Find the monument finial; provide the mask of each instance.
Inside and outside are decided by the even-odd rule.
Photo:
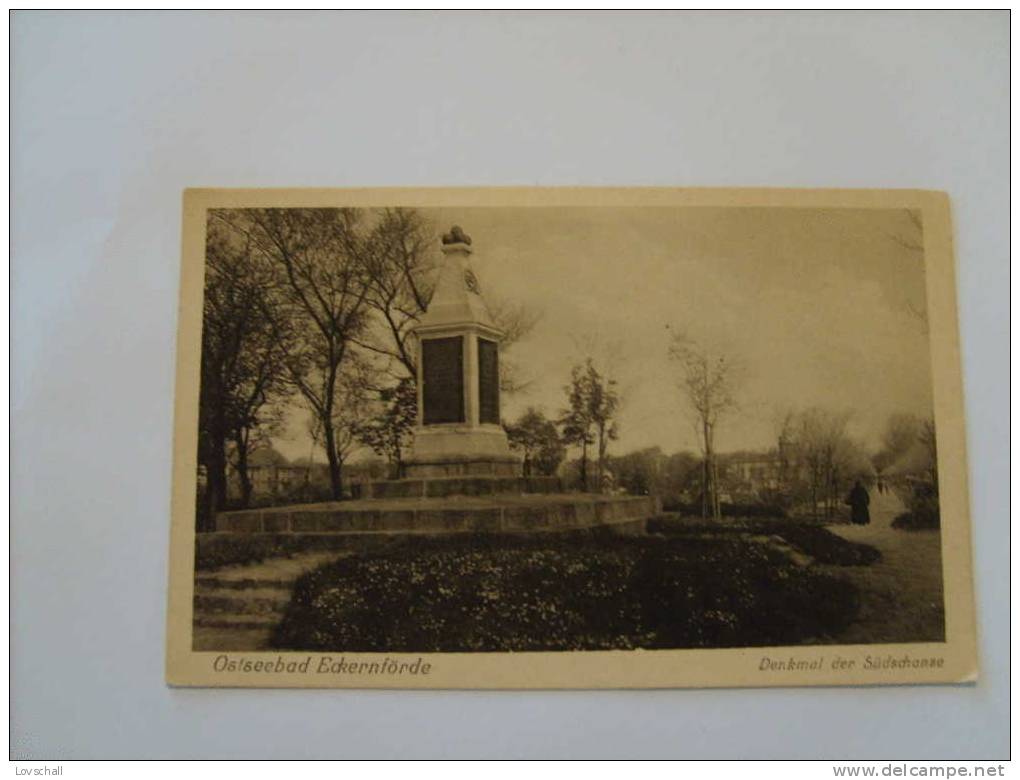
[[[442,236],[442,244],[447,245],[461,243],[471,246],[471,237],[467,235],[460,226],[456,225],[451,227],[450,231]]]

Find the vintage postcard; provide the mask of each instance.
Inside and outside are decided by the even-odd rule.
[[[491,189],[189,190],[184,194],[167,650],[168,683],[201,686],[453,688],[612,688],[900,684],[974,681],[977,671],[963,404],[949,202],[945,194],[919,191],[497,188]]]

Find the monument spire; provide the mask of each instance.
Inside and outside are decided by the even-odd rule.
[[[454,226],[451,231],[443,235],[441,247],[443,258],[434,292],[426,312],[421,319],[419,327],[473,323],[483,325],[495,331],[497,327],[482,296],[480,286],[471,264],[472,247],[471,238],[458,226]]]

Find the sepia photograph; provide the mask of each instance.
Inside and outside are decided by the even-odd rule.
[[[187,209],[185,281],[192,272],[199,299],[181,301],[199,319],[186,364],[189,418],[178,417],[176,532],[191,554],[174,562],[170,644],[200,666],[205,684],[431,685],[438,668],[485,658],[548,661],[549,672],[522,679],[496,665],[473,683],[488,687],[643,685],[696,682],[680,655],[639,651],[734,651],[745,669],[731,684],[956,680],[971,637],[965,486],[957,469],[947,486],[940,462],[962,463],[958,432],[943,437],[932,351],[954,346],[934,343],[929,256],[947,226],[929,198],[798,197],[695,199],[675,191],[591,191],[573,198],[459,198],[450,199],[348,194],[344,205],[292,205],[264,190],[248,205],[189,191],[201,208]],[[556,663],[614,652],[630,669],[623,676],[555,676]],[[947,644],[947,573],[958,583],[957,648]],[[947,560],[945,528],[965,540]],[[657,669],[641,681],[642,657]]]
[[[739,761],[776,762],[774,775],[1001,777],[1010,746],[1010,207],[1010,15],[1007,10],[523,9],[14,10],[10,15],[10,289],[9,756],[19,775],[136,772],[136,762],[188,761],[199,775],[260,772],[254,763],[371,760],[688,761],[697,775],[726,774]]]

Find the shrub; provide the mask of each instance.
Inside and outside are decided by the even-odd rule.
[[[940,512],[939,499],[936,491],[929,485],[924,484],[915,486],[907,502],[908,506],[908,511],[897,516],[892,523],[893,527],[902,530],[931,530],[940,528]]]
[[[751,502],[745,503],[734,503],[722,502],[720,506],[722,517],[768,517],[773,518],[778,517],[782,518],[787,516],[786,508],[778,504],[768,504]],[[691,517],[702,517],[701,503],[688,503],[667,500],[663,504],[663,510]]]
[[[478,537],[428,540],[380,554],[341,559],[300,577],[290,605],[272,640],[276,648],[360,652],[538,651],[652,648],[761,646],[825,641],[851,623],[859,608],[857,591],[850,583],[793,566],[784,556],[766,546],[738,539],[598,538],[546,540]]]

